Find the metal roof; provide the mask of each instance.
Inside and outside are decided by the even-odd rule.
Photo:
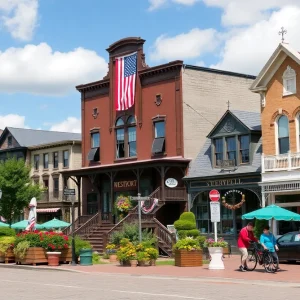
[[[230,112],[234,114],[243,124],[247,126],[250,130],[261,131],[261,115],[260,113],[244,111],[234,110],[230,110]]]
[[[21,147],[31,147],[40,145],[49,144],[60,142],[71,141],[81,141],[81,134],[77,133],[62,132],[52,131],[40,130],[20,128],[7,127],[7,129],[13,136],[17,141]]]

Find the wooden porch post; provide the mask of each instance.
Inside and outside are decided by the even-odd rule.
[[[161,196],[163,202],[165,199],[165,183],[164,185],[165,181],[165,166],[161,166],[161,172],[160,170],[161,176]]]
[[[78,195],[78,217],[81,217],[82,212],[81,205],[81,176],[76,176],[76,180]]]

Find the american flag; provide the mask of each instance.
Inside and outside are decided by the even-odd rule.
[[[135,88],[137,68],[137,52],[129,55],[116,58],[115,71],[115,110],[120,111],[126,110],[134,105],[135,92]]]

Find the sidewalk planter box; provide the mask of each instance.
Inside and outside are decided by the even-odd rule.
[[[63,249],[62,248],[61,253],[59,261],[61,263],[68,263],[72,261],[72,248],[70,247],[67,249]]]
[[[15,256],[13,252],[13,249],[9,249],[5,252],[7,253],[0,253],[0,263],[11,263],[15,262]]]
[[[210,256],[211,256],[211,260],[209,265],[209,269],[212,270],[220,270],[225,269],[223,261],[223,248],[221,247],[210,247],[208,248],[209,252]]]
[[[175,250],[175,266],[182,267],[192,267],[201,266],[203,265],[202,252],[201,250],[195,250],[191,251],[183,250]]]
[[[48,260],[44,248],[40,247],[31,247],[27,250],[26,255],[23,259],[16,257],[15,259],[17,264],[28,265],[33,265],[35,266],[36,264],[43,263],[47,264],[48,262]]]

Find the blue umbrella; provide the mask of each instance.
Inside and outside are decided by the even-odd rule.
[[[261,220],[269,220],[273,219],[279,221],[300,221],[300,215],[296,213],[290,211],[286,209],[280,207],[276,205],[270,205],[268,206],[249,213],[242,215],[242,219],[253,219],[255,218]]]
[[[65,222],[55,218],[51,220],[42,224],[41,227],[46,229],[59,228],[64,228],[70,226],[70,223]]]

